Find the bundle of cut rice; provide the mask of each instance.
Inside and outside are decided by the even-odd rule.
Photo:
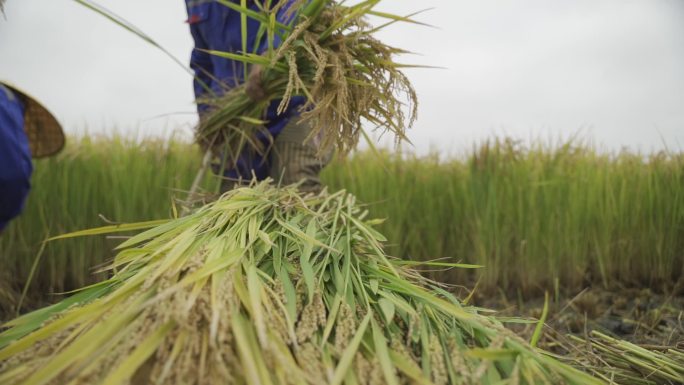
[[[266,183],[233,191],[186,217],[170,220],[127,240],[110,266],[111,278],[82,290],[62,302],[11,321],[0,335],[0,383],[5,384],[394,384],[599,384],[603,383],[560,362],[513,335],[494,318],[479,314],[476,309],[463,306],[439,285],[420,276],[412,267],[415,263],[389,258],[382,250],[383,239],[352,195],[343,192],[301,197],[294,187],[276,190]]]
[[[375,38],[374,34],[385,26],[399,21],[415,23],[412,19],[375,11],[381,0],[366,0],[352,6],[332,0],[272,0],[260,2],[258,12],[245,7],[246,1],[217,0],[222,4],[243,14],[243,36],[246,36],[246,21],[249,17],[262,23],[257,40],[265,39],[269,48],[266,52],[259,52],[256,47],[248,47],[244,40],[241,54],[209,51],[215,55],[263,67],[263,82],[266,98],[256,103],[247,96],[244,85],[233,88],[222,97],[210,97],[199,102],[213,106],[214,112],[199,125],[197,135],[199,141],[216,145],[223,144],[223,152],[232,163],[245,147],[262,152],[264,145],[255,139],[258,133],[269,135],[264,127],[263,114],[274,100],[280,100],[279,112],[285,110],[293,96],[304,96],[307,102],[301,108],[303,119],[309,121],[313,130],[310,136],[322,138],[322,150],[334,147],[344,153],[355,147],[362,133],[362,122],[366,121],[385,131],[393,133],[398,140],[405,140],[405,130],[412,125],[416,116],[417,98],[411,83],[401,70],[405,66],[394,62],[395,56],[406,51],[389,46]],[[368,14],[389,20],[388,24],[375,28],[366,21]],[[276,15],[283,13],[286,6],[291,22],[287,25],[276,22]],[[284,43],[274,49],[276,36]]]

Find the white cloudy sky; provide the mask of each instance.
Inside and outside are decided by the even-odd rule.
[[[400,24],[384,32],[382,37],[396,45],[421,53],[403,61],[446,67],[441,70],[411,70],[409,74],[419,92],[421,103],[419,122],[409,135],[420,153],[432,148],[451,153],[470,148],[473,142],[497,135],[550,140],[577,134],[608,149],[632,148],[648,151],[665,147],[676,150],[684,149],[684,0],[422,0],[387,0],[381,9],[403,15],[422,8],[435,8],[418,17],[440,28],[434,29]],[[146,43],[71,0],[7,0],[5,21],[0,16],[0,77],[23,87],[50,107],[70,132],[119,130],[128,133],[170,135],[174,130],[189,133],[195,122],[191,78],[183,69]],[[185,62],[193,45],[185,21],[184,2],[179,0],[99,0],[101,4],[135,24]]]

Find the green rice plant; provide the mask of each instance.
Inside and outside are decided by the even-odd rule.
[[[264,183],[232,191],[185,217],[172,219],[130,238],[118,247],[119,253],[106,268],[111,277],[83,289],[60,303],[11,320],[0,335],[0,383],[29,384],[113,384],[130,383],[187,384],[210,383],[241,384],[398,384],[407,382],[425,384],[600,384],[604,383],[547,355],[509,332],[496,318],[479,314],[477,309],[464,306],[439,284],[424,278],[413,269],[421,264],[387,257],[382,248],[384,237],[373,228],[378,222],[346,192],[301,196],[294,185],[280,190]],[[101,231],[120,230],[115,226]]]
[[[311,123],[312,131],[309,138],[322,138],[322,151],[334,148],[345,154],[355,147],[362,133],[362,122],[368,122],[395,135],[398,141],[406,139],[405,132],[414,122],[417,109],[417,96],[410,82],[401,70],[405,66],[394,62],[395,55],[407,52],[385,44],[375,38],[373,34],[386,26],[372,27],[366,19],[369,14],[395,22],[415,22],[410,19],[375,11],[381,0],[366,0],[352,6],[333,0],[298,1],[288,8],[292,20],[287,26],[276,22],[276,15],[285,11],[288,1],[263,1],[258,11],[253,11],[234,1],[219,0],[220,3],[262,24],[256,42],[267,41],[269,49],[265,52],[257,52],[258,47],[247,47],[244,43],[242,53],[209,51],[211,54],[263,67],[262,82],[266,97],[259,101],[252,100],[245,91],[247,84],[238,85],[219,97],[213,95],[199,102],[212,106],[213,111],[198,127],[198,141],[216,146],[223,145],[223,153],[230,165],[246,149],[263,153],[264,145],[255,139],[258,133],[268,135],[263,119],[264,113],[274,100],[280,100],[279,113],[285,111],[293,96],[305,96],[307,101],[300,109],[302,119]],[[276,35],[282,40],[282,45],[274,48]],[[243,37],[246,37],[246,25],[243,19]]]
[[[451,158],[435,154],[423,157],[406,154],[386,153],[379,157],[365,151],[342,160],[324,172],[323,179],[332,189],[345,188],[369,204],[374,216],[388,219],[379,229],[396,243],[388,245],[388,253],[396,256],[429,260],[441,258],[486,266],[476,274],[460,270],[434,273],[433,277],[441,281],[458,284],[480,280],[479,289],[491,293],[501,290],[510,298],[519,294],[535,294],[558,287],[562,292],[576,293],[587,285],[649,287],[659,291],[674,291],[684,275],[684,156],[680,153],[643,154],[626,152],[610,154],[578,141],[551,145],[538,142],[525,146],[508,139],[496,139],[475,147],[472,152]]]

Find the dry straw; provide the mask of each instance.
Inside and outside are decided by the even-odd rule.
[[[6,384],[313,384],[603,384],[595,379],[548,356],[506,330],[497,319],[480,315],[475,308],[465,307],[439,285],[422,277],[404,262],[388,257],[382,250],[383,237],[373,228],[377,221],[366,219],[366,211],[346,192],[301,197],[294,186],[282,190],[261,184],[233,191],[189,216],[165,222],[124,242],[109,269],[112,278],[82,290],[62,302],[11,321],[0,337],[0,383]]]

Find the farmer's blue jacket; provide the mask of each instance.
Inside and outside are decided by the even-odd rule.
[[[9,221],[20,213],[30,189],[30,178],[32,171],[31,155],[28,140],[24,131],[24,104],[11,90],[0,83],[0,232],[7,225]]]
[[[201,50],[213,50],[234,53],[242,53],[241,14],[214,0],[186,0],[189,27],[196,46],[191,55],[190,64],[195,73],[194,90],[196,98],[209,96],[202,83],[211,88],[215,95],[219,96],[227,90],[244,82],[244,70],[243,63],[209,54]],[[279,116],[276,111],[280,101],[273,101],[265,114],[264,120],[268,122],[266,126],[272,137],[277,137],[290,120],[298,115],[297,110],[306,100],[302,97],[294,97],[287,110]],[[260,181],[268,176],[268,159],[264,159],[260,156],[243,154],[238,162],[237,168],[224,173],[226,177],[236,179],[241,178],[252,179],[252,172]],[[247,18],[247,42],[248,52],[253,52],[254,46],[258,47],[256,53],[264,53],[269,47],[265,36],[257,43],[257,38],[260,22],[251,18]],[[280,23],[287,24],[291,22],[286,6],[277,14],[277,19]],[[198,111],[200,115],[207,112],[207,105],[198,104]],[[258,8],[253,0],[247,0],[248,7],[258,12]],[[263,136],[259,138],[266,146],[269,142],[269,138]],[[276,34],[274,49],[282,43]],[[231,0],[239,5],[240,0]]]

